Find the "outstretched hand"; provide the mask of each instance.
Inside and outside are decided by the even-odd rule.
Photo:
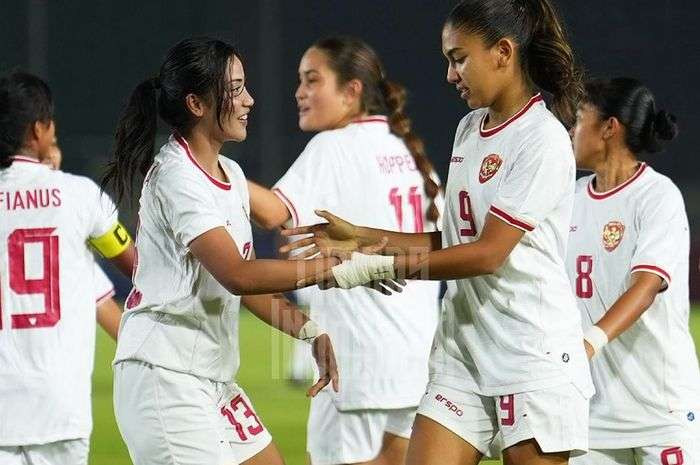
[[[312,234],[312,236],[297,240],[283,246],[278,250],[282,253],[287,253],[304,248],[300,253],[291,258],[296,259],[304,259],[320,253],[324,257],[335,256],[345,260],[352,252],[360,250],[360,243],[356,233],[356,226],[324,210],[315,210],[317,215],[329,222],[282,230],[281,235],[286,236],[305,235]]]
[[[322,334],[314,339],[312,347],[312,352],[318,368],[319,374],[319,380],[306,391],[308,396],[313,397],[330,383],[335,392],[339,392],[339,379],[337,365],[332,344],[328,334]]]

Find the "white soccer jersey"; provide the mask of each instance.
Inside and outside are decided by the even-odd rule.
[[[93,364],[95,337],[95,297],[94,258],[86,243],[89,238],[102,236],[117,223],[116,207],[91,180],[51,169],[31,158],[15,157],[12,165],[0,173],[0,446],[41,444],[55,441],[89,437],[91,430],[91,375]]]
[[[668,288],[656,296],[653,303],[633,326],[607,345],[591,362],[593,378],[597,393],[591,401],[591,430],[590,443],[592,448],[623,448],[662,444],[665,439],[672,439],[678,431],[680,421],[700,421],[700,373],[694,345],[688,328],[689,310],[688,281],[689,229],[682,195],[672,181],[642,163],[636,174],[623,184],[608,192],[599,193],[594,190],[595,175],[578,180],[568,250],[567,267],[585,329],[599,321],[605,313],[630,286],[632,273],[642,271],[656,274],[668,284]]]
[[[541,389],[572,382],[587,396],[592,390],[578,313],[565,270],[565,257],[569,223],[573,202],[575,166],[570,140],[565,129],[547,109],[540,95],[535,95],[524,108],[499,127],[483,130],[487,109],[475,110],[463,118],[457,129],[447,184],[442,236],[443,248],[477,241],[489,214],[526,232],[502,266],[492,274],[450,281],[443,303],[443,316],[438,333],[438,345],[431,359],[431,371],[443,377],[455,377],[458,386],[482,395],[495,396]]]
[[[95,262],[94,266],[95,292],[95,301],[97,306],[98,306],[108,299],[113,297],[115,293],[113,284],[109,278],[102,269],[99,264]]]
[[[424,217],[428,206],[423,179],[403,141],[390,132],[385,116],[372,116],[354,122],[343,128],[319,133],[310,141],[304,151],[274,187],[275,191],[288,207],[295,225],[315,224],[323,220],[314,214],[314,209],[325,209],[353,223],[394,231],[414,232],[435,231],[435,226]],[[400,295],[385,296],[376,291],[361,287],[349,290],[314,291],[310,299],[311,316],[330,334],[336,352],[342,388],[333,398],[338,409],[400,408],[418,405],[427,382],[427,360],[437,321],[439,282],[415,281],[408,284]]]
[[[252,252],[252,235],[249,217],[249,199],[245,177],[238,164],[220,155],[218,161],[229,179],[228,183],[221,182],[204,171],[192,155],[185,139],[175,134],[160,150],[144,182],[140,199],[139,224],[136,241],[138,260],[133,279],[135,285],[126,301],[126,310],[121,322],[115,363],[124,360],[139,360],[171,370],[192,374],[217,381],[228,382],[235,376],[239,365],[238,334],[238,317],[241,298],[232,294],[219,284],[189,251],[188,244],[202,234],[217,227],[224,227],[234,240],[242,257],[248,259]]]

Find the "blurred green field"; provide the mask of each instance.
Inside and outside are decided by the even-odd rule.
[[[288,358],[288,338],[281,336],[248,313],[243,311],[240,326],[242,361],[238,381],[250,396],[259,415],[272,434],[274,440],[278,445],[288,465],[306,465],[305,443],[308,403],[303,387],[292,387],[283,376]],[[100,328],[98,335],[93,382],[93,409],[94,427],[91,442],[90,465],[130,465],[131,461],[117,429],[112,408],[112,373],[110,364],[114,354],[115,344]],[[691,315],[691,329],[696,342],[696,347],[700,347],[700,307],[696,306]],[[486,462],[494,465],[500,462]]]

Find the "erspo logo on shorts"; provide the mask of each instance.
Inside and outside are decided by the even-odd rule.
[[[454,413],[459,417],[463,416],[463,410],[459,409],[459,407],[454,403],[446,398],[442,395],[438,393],[435,397],[435,399],[446,407],[450,411]]]

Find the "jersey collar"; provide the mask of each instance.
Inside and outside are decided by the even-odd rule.
[[[212,176],[200,165],[196,159],[192,154],[186,139],[179,134],[174,132],[173,136],[175,140],[179,145],[185,152],[188,158],[214,185],[223,190],[230,190],[231,186],[230,182],[224,182]],[[222,167],[222,169],[227,176],[231,179],[227,171]],[[220,166],[222,164],[219,162]]]
[[[490,137],[501,131],[526,113],[535,103],[543,101],[542,94],[538,93],[532,96],[525,106],[507,120],[499,125],[488,130],[484,129],[485,120],[488,115],[488,112],[485,113],[479,125],[479,132],[481,137],[486,138]]]
[[[22,155],[15,155],[10,157],[10,160],[12,160],[12,166],[22,166],[34,168],[42,168],[51,169],[48,165],[42,163],[38,160],[34,158]]]
[[[592,176],[588,184],[587,188],[588,194],[591,198],[596,200],[600,200],[608,198],[613,195],[622,190],[633,182],[640,177],[647,167],[646,163],[642,162],[636,172],[627,180],[618,186],[610,190],[600,193],[595,191],[593,187],[593,183],[595,179],[595,175]]]

